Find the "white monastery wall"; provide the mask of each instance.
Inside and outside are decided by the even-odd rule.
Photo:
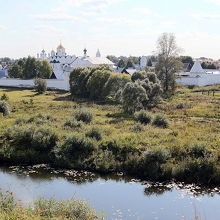
[[[33,88],[34,86],[34,79],[22,80],[24,79],[14,79],[4,78],[0,78],[0,86],[5,87],[10,87],[27,88]],[[51,79],[46,79],[48,88],[50,89],[54,89],[63,90],[69,91],[70,87],[69,86],[69,73],[67,73],[65,78],[63,79],[65,80]]]
[[[188,75],[190,76],[184,77],[177,79],[177,83],[184,85],[190,85],[203,86],[216,84],[220,84],[220,74],[197,74],[198,77],[194,76],[193,75],[193,74]]]

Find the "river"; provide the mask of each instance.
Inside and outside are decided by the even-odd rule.
[[[193,185],[185,185],[182,183],[171,183],[167,184],[146,182],[142,182],[138,180],[123,176],[122,174],[107,176],[101,176],[97,174],[86,172],[55,170],[43,165],[31,167],[12,167],[8,168],[0,167],[0,188],[4,190],[9,190],[14,192],[16,199],[21,201],[23,204],[27,204],[35,200],[40,197],[48,198],[55,197],[57,200],[74,198],[87,200],[100,214],[103,210],[106,215],[105,220],[150,220],[159,219],[166,220],[187,219],[191,220],[196,215],[205,220],[215,220],[220,219],[220,211],[219,207],[220,201],[220,188],[206,189]]]

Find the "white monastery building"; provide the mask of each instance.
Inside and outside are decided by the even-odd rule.
[[[209,85],[218,84],[220,83],[220,74],[219,70],[215,71],[212,71],[203,69],[199,61],[195,61],[195,62],[190,72],[185,72],[177,73],[178,79],[177,78],[177,83],[184,85],[188,85],[203,86]]]
[[[64,79],[64,76],[65,72],[71,72],[74,68],[81,67],[86,67],[100,65],[104,64],[109,65],[112,69],[114,65],[109,59],[105,58],[107,57],[102,57],[100,52],[98,48],[98,50],[95,57],[91,57],[87,55],[87,49],[84,49],[84,53],[83,56],[67,55],[67,54],[64,47],[63,47],[61,43],[57,48],[57,51],[52,50],[51,53],[47,54],[46,53],[44,49],[40,54],[37,54],[37,59],[41,60],[45,60],[49,61],[52,67],[53,71],[52,78],[55,79]]]

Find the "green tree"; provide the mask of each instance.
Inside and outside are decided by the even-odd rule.
[[[132,68],[133,67],[133,63],[131,59],[128,59],[126,66],[126,70],[128,68]]]
[[[180,59],[182,63],[190,63],[191,65],[191,67],[194,63],[194,62],[191,56],[180,56]]]
[[[8,74],[9,72],[9,77],[12,78],[23,78],[23,70],[21,66],[17,64],[12,65],[9,69]]]
[[[214,65],[216,64],[203,62],[202,63],[201,65],[203,69],[216,69],[218,68]]]
[[[145,100],[146,102],[148,98],[147,97],[145,89],[140,85],[137,83],[130,82],[126,84],[122,92],[122,104],[124,111],[131,114],[143,108],[144,108],[143,103]]]
[[[38,69],[38,73],[37,77],[42,78],[49,79],[51,76],[52,72],[52,68],[49,62],[45,60],[37,62],[36,61],[37,69]]]
[[[117,65],[118,67],[123,68],[126,66],[124,60],[122,59],[120,59]]]
[[[87,88],[89,92],[91,100],[92,99],[99,100],[103,98],[103,89],[105,84],[108,80],[111,74],[111,71],[102,70],[98,70],[94,72],[93,73],[89,79],[87,84]]]
[[[103,94],[105,98],[105,100],[110,101],[117,101],[115,100],[117,92],[126,85],[126,83],[130,82],[130,76],[128,74],[124,74],[112,73],[109,78],[107,82],[105,84],[103,90]]]
[[[157,43],[158,55],[158,62],[156,66],[156,72],[162,84],[163,89],[166,94],[172,94],[174,91],[176,87],[176,74],[175,76],[176,71],[180,69],[182,65],[178,57],[177,57],[180,51],[176,43],[176,39],[174,35],[175,34],[167,33],[163,33],[159,38]]]
[[[144,80],[146,77],[146,72],[144,71],[138,71],[134,72],[131,78],[131,79],[134,83],[136,80]]]
[[[31,57],[29,56],[26,61],[25,60],[23,72],[24,78],[28,79],[37,77],[38,73],[39,73],[39,69],[40,63],[38,62],[37,61],[34,57]]]
[[[108,55],[107,58],[111,61],[116,64],[120,61],[119,60],[116,56],[112,55]]]
[[[152,63],[151,59],[148,59],[147,65],[148,67],[152,67]]]

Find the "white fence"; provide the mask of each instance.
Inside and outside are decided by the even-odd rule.
[[[177,83],[184,85],[190,85],[203,86],[216,84],[220,84],[220,74],[197,74],[196,76],[192,74],[191,74],[188,76],[182,77],[178,79],[177,78]]]
[[[4,78],[0,78],[0,86],[11,87],[28,88],[33,88],[34,86],[34,80],[32,79],[27,80],[19,79]],[[46,79],[48,88],[50,89],[54,89],[63,90],[69,91],[69,76],[67,75],[64,80],[50,79]]]

